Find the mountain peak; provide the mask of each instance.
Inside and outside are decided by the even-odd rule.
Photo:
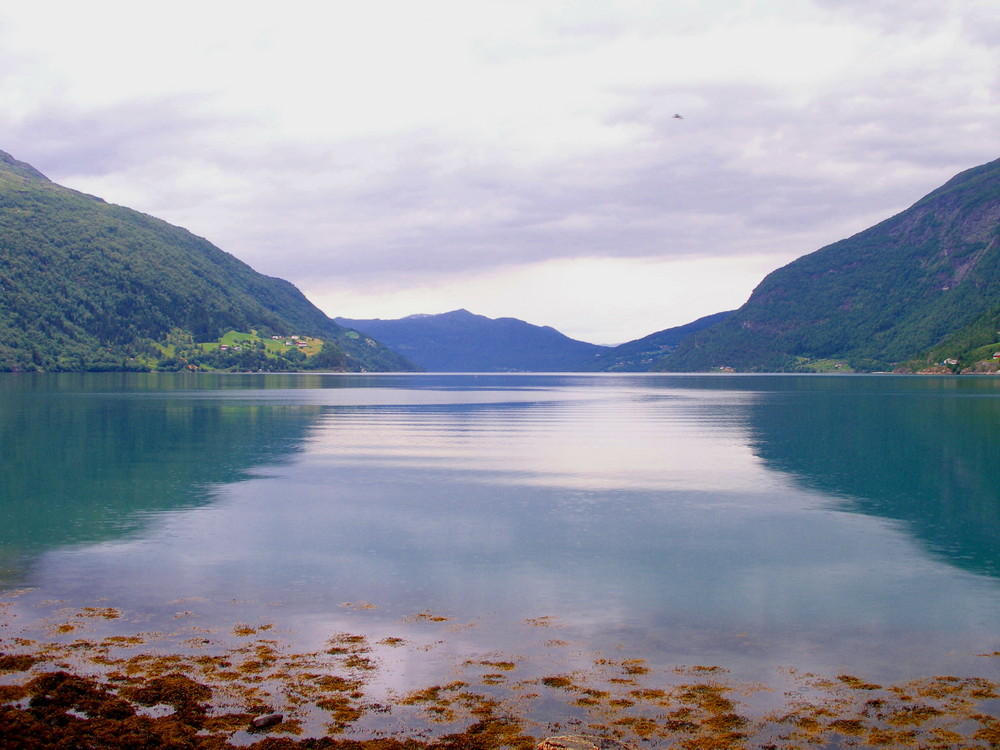
[[[463,308],[458,309],[443,313],[416,313],[397,320],[419,320],[431,318],[441,318],[445,317],[452,318],[474,318],[481,317],[474,314]]]
[[[489,319],[483,316],[473,313],[464,308],[460,308],[443,314],[440,316],[454,319]]]
[[[8,153],[0,150],[0,172],[7,172],[24,178],[42,180],[46,182],[51,182],[45,175],[30,165],[16,159]]]

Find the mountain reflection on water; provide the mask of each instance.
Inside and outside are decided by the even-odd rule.
[[[254,466],[278,462],[297,450],[309,426],[320,416],[320,408],[312,405],[232,404],[212,398],[192,399],[192,392],[210,394],[220,389],[282,386],[281,381],[250,376],[221,378],[166,375],[8,375],[0,378],[0,452],[4,468],[0,491],[0,583],[4,567],[16,567],[47,549],[118,538],[142,527],[150,515],[203,505],[212,499],[206,488],[243,479]]]
[[[884,378],[793,378],[783,381],[782,389],[749,406],[751,436],[754,451],[772,468],[793,475],[807,487],[835,496],[837,508],[903,521],[910,532],[941,558],[966,570],[1000,576],[1000,383],[993,379],[888,377]]]

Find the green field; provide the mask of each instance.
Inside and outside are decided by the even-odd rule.
[[[323,341],[314,337],[291,335],[277,339],[260,337],[255,331],[249,333],[230,330],[218,341],[198,344],[204,352],[218,351],[224,346],[230,351],[236,351],[259,348],[261,344],[269,355],[280,356],[294,350],[300,350],[308,357],[317,354],[322,349]],[[305,342],[306,346],[302,347],[298,346],[298,342]]]

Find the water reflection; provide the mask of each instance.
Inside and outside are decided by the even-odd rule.
[[[391,469],[466,471],[494,483],[600,490],[621,489],[695,489],[702,491],[732,489],[735,482],[745,487],[746,473],[759,463],[748,448],[744,405],[754,398],[749,394],[732,393],[707,399],[679,392],[657,398],[640,391],[586,389],[571,399],[562,392],[548,398],[536,392],[528,402],[429,405],[424,407],[328,412],[317,425],[310,450],[333,463],[359,463]],[[510,394],[497,392],[496,397],[510,398]]]
[[[38,517],[66,516],[78,500],[99,521],[81,525],[91,537],[58,532],[30,573],[37,592],[23,599],[25,610],[47,598],[87,604],[99,597],[145,617],[146,627],[170,631],[180,613],[200,627],[225,627],[249,607],[254,617],[279,621],[313,647],[360,616],[372,637],[401,634],[408,615],[430,608],[476,626],[448,636],[456,649],[521,649],[513,622],[552,615],[565,625],[557,636],[591,652],[630,648],[657,664],[724,664],[754,678],[782,663],[832,673],[854,669],[889,676],[975,670],[976,654],[996,649],[1000,596],[995,580],[965,572],[927,555],[896,515],[855,505],[868,497],[885,498],[903,477],[896,449],[934,461],[929,431],[940,419],[989,420],[994,411],[938,403],[942,394],[917,381],[788,378],[328,377],[315,380],[249,378],[238,388],[160,390],[108,388],[37,399],[4,393],[4,408],[22,412],[16,425],[52,425],[64,463],[59,485],[40,491],[20,480],[37,505],[52,491],[78,498]],[[976,468],[970,489],[984,486],[990,477],[973,442],[938,448]],[[42,437],[23,459],[38,467],[51,459]],[[345,613],[342,603],[362,601],[379,606],[358,615]],[[948,539],[965,538],[962,510]],[[847,507],[843,473],[858,481]],[[23,527],[45,534],[45,520],[28,520]],[[120,484],[116,501],[101,505],[112,483]],[[135,533],[108,532],[123,517]],[[885,442],[904,428],[909,437]],[[63,547],[86,538],[100,543]],[[892,425],[879,432],[870,419]]]
[[[152,382],[137,376],[0,377],[0,457],[3,479],[0,488],[0,575],[14,575],[14,569],[46,549],[117,538],[138,531],[152,515],[208,503],[208,488],[245,479],[250,468],[287,459],[300,445],[306,430],[320,415],[318,407],[211,402],[189,398],[191,380],[169,376]]]
[[[839,498],[836,507],[906,522],[906,528],[936,554],[961,568],[1000,576],[1000,390],[992,380],[926,379],[887,379],[849,379],[843,384],[826,382],[824,388],[807,380],[750,406],[750,419],[755,451],[772,468],[794,475],[806,486]]]

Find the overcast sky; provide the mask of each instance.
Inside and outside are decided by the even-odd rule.
[[[765,273],[902,210],[960,171],[1000,157],[1000,17],[994,0],[489,0],[408,0],[158,3],[36,0],[0,6],[0,147],[61,183],[182,225],[269,275],[290,279],[331,316],[390,318],[464,308],[492,317],[513,316],[595,343],[619,343],[742,304]]]

